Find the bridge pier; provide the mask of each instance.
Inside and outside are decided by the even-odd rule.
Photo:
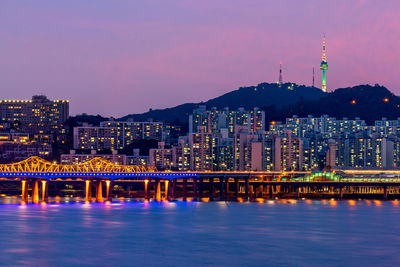
[[[144,196],[145,200],[149,200],[150,199],[149,192],[149,180],[147,179],[145,180],[144,181],[145,190],[145,194]]]
[[[157,201],[161,201],[161,183],[160,179],[157,179],[156,182],[155,196],[155,200]]]
[[[204,186],[203,182],[203,178],[199,178],[199,195],[200,201],[203,197],[203,186]]]
[[[224,183],[223,179],[224,180],[223,178],[219,178],[220,188],[220,200],[223,200],[224,198]]]
[[[269,188],[269,195],[270,199],[273,199],[274,197],[274,189],[273,185],[270,185]]]
[[[255,185],[251,184],[249,186],[249,196],[252,200],[254,197],[254,186]]]
[[[102,181],[100,180],[97,181],[96,190],[96,202],[103,202],[102,187]]]
[[[225,178],[224,181],[225,184],[224,199],[227,200],[229,195],[229,178]]]
[[[170,189],[169,191],[169,187],[170,181],[169,180],[165,180],[164,185],[164,199],[166,200],[170,200],[169,195]]]
[[[21,180],[22,191],[21,194],[22,202],[28,202],[28,184],[26,180]]]
[[[196,201],[197,199],[197,178],[195,177],[193,177],[193,200]]]
[[[183,200],[186,201],[187,197],[187,178],[183,178]]]
[[[388,193],[387,186],[384,186],[384,199],[387,200],[388,198]]]
[[[85,195],[86,201],[91,202],[92,198],[92,181],[90,180],[86,180],[85,183]]]
[[[342,200],[343,198],[343,186],[339,186],[339,199]]]
[[[300,197],[300,187],[298,186],[296,186],[296,198],[299,199]]]
[[[34,180],[33,182],[32,193],[32,202],[36,204],[39,203],[39,187],[38,182],[39,184],[38,180]]]
[[[263,198],[263,185],[259,185],[258,188],[258,197]]]
[[[111,182],[110,180],[106,180],[106,201],[112,201],[112,189]]]
[[[126,193],[127,191],[126,197],[129,198],[130,198],[131,194],[131,186],[129,183],[126,187]]]
[[[238,198],[239,185],[239,181],[238,178],[236,178],[234,179],[235,183],[235,193],[234,191],[235,195],[235,198]]]
[[[211,178],[210,176],[209,181],[209,197],[210,201],[213,201],[214,199],[214,178]]]
[[[45,180],[43,180],[41,181],[42,185],[42,202],[48,202],[48,182]]]
[[[174,199],[175,197],[173,186],[174,186],[173,183],[173,181],[169,181],[168,186],[168,195],[167,200],[170,201]]]
[[[245,178],[245,197],[244,197],[247,201],[249,198],[249,178]]]
[[[176,192],[177,186],[176,188],[177,184],[177,178],[174,178],[172,182],[173,183],[172,188],[172,193],[171,191],[172,195],[172,199],[175,199],[176,198],[176,194],[177,190]]]

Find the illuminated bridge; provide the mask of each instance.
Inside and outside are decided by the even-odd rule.
[[[83,163],[71,165],[58,164],[52,163],[38,157],[31,157],[20,162],[8,164],[0,164],[0,176],[6,178],[40,178],[48,180],[54,179],[79,178],[83,178],[87,179],[92,178],[100,178],[114,180],[114,179],[135,178],[153,177],[164,178],[174,178],[186,176],[189,177],[197,174],[191,173],[178,173],[158,172],[156,168],[152,166],[144,167],[146,166],[122,165],[116,164],[99,157],[95,158]]]
[[[211,200],[216,198],[224,200],[233,198],[240,199],[287,197],[332,197],[343,198],[366,197],[395,198],[400,197],[400,170],[340,170],[313,172],[273,172],[269,171],[199,172],[182,172],[158,171],[155,167],[147,166],[120,165],[101,158],[95,158],[83,163],[71,165],[67,165],[52,163],[38,157],[32,157],[20,162],[8,164],[0,164],[0,183],[20,183],[22,201],[28,202],[30,194],[31,201],[35,203],[48,200],[49,184],[80,185],[87,201],[92,201],[92,192],[95,191],[95,201],[104,201],[103,194],[107,200],[111,200],[113,196],[113,188],[125,187],[125,193],[129,196],[152,198],[159,201],[163,199],[170,200],[181,197],[185,200],[189,197],[195,199],[201,199],[206,196]],[[117,194],[121,194],[121,189]]]

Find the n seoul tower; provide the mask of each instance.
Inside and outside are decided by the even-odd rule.
[[[325,39],[325,34],[323,37],[323,44],[322,55],[322,59],[321,63],[320,68],[322,71],[323,76],[322,79],[322,86],[321,88],[323,92],[326,92],[326,70],[328,70],[327,58],[326,57]]]

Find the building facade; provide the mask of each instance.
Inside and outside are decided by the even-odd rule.
[[[90,126],[87,124],[78,127],[74,127],[73,135],[74,145],[74,149],[97,150],[119,150],[129,146],[136,140],[156,140],[161,141],[163,137],[163,123],[159,122],[145,122],[108,121],[104,122],[101,122],[100,126]]]
[[[40,95],[34,95],[31,100],[0,100],[0,121],[12,124],[17,131],[24,132],[31,134],[55,134],[60,135],[66,133],[65,123],[69,116],[69,100],[49,100],[46,96]]]

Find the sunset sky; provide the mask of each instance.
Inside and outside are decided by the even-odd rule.
[[[203,0],[199,1],[177,0],[145,0],[141,1],[105,0],[88,1],[80,0],[57,1],[51,0],[0,0],[0,73],[1,99],[30,99],[33,94],[44,94],[53,99],[70,99],[71,114],[85,113],[119,117],[127,114],[144,112],[151,108],[164,108],[187,102],[196,102],[209,99],[243,86],[255,85],[262,82],[274,82],[278,79],[279,61],[283,62],[283,80],[311,86],[312,76],[312,67],[316,66],[316,84],[320,87],[321,77],[320,65],[322,34],[326,32],[328,65],[327,78],[328,91],[337,88],[369,83],[379,83],[400,95],[400,0],[379,0],[362,1],[340,0],[335,1],[307,0]]]

